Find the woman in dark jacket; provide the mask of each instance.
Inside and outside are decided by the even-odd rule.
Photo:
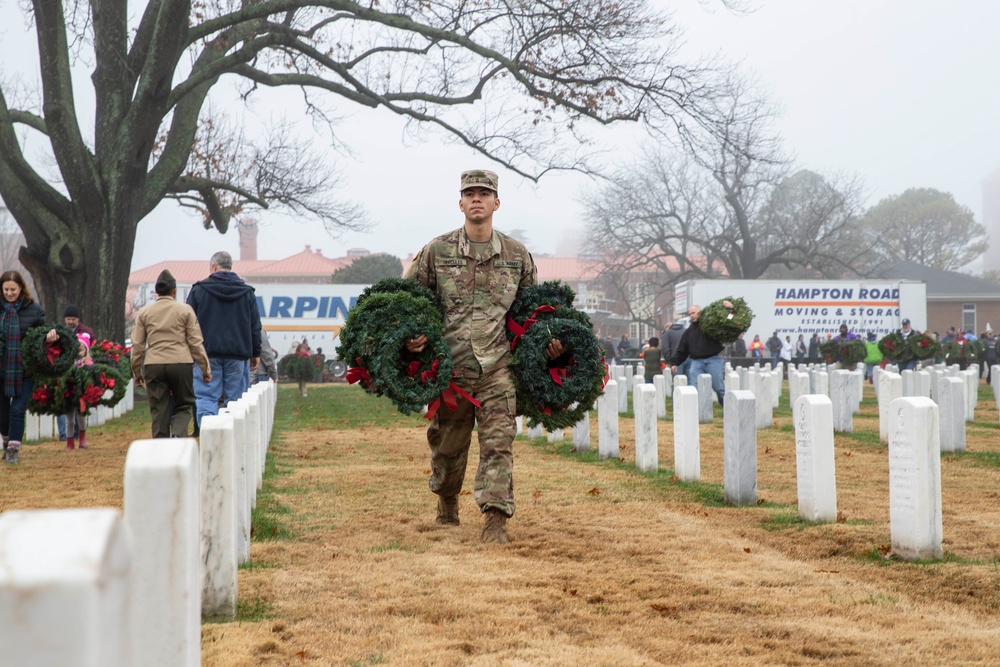
[[[21,342],[24,332],[31,328],[45,325],[45,313],[41,306],[33,300],[21,274],[16,271],[6,271],[0,275],[0,284],[3,294],[0,328],[5,342],[0,370],[2,389],[0,393],[0,433],[2,437],[5,463],[17,464],[25,426],[25,415],[33,387],[33,380],[23,372]],[[55,341],[59,336],[52,328],[47,335],[47,341]]]

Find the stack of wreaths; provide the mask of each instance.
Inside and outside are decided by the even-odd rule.
[[[940,343],[931,336],[925,333],[912,335],[905,339],[897,332],[893,332],[879,340],[878,346],[884,357],[892,363],[902,363],[913,359],[924,360],[934,357],[940,349]]]
[[[56,415],[64,414],[76,406],[83,413],[96,405],[114,406],[124,397],[131,373],[126,350],[119,344],[104,340],[91,347],[93,365],[76,366],[80,344],[72,330],[64,326],[40,326],[26,331],[21,342],[21,351],[25,373],[34,379],[35,386],[27,407],[32,413]],[[46,342],[48,331],[54,328],[58,335],[57,341]]]
[[[415,280],[395,278],[383,280],[364,290],[349,313],[346,324],[341,331],[337,354],[348,363],[347,382],[360,384],[365,391],[377,396],[388,396],[403,415],[418,411],[428,405],[427,419],[432,419],[442,402],[453,410],[460,396],[478,405],[476,401],[452,382],[453,366],[450,350],[443,334],[443,317],[430,290]],[[406,349],[407,342],[423,335],[429,340],[421,353],[411,353]]]
[[[514,352],[512,366],[517,395],[517,413],[526,417],[531,427],[541,424],[550,430],[572,426],[581,420],[603,390],[608,378],[608,371],[599,342],[586,315],[572,307],[575,295],[571,288],[556,280],[520,290],[508,313],[507,334]],[[558,359],[550,359],[546,350],[552,339],[559,339],[565,351]]]
[[[849,367],[853,368],[858,362],[863,362],[867,355],[867,350],[864,341],[856,338],[842,342],[839,337],[822,342],[819,346],[820,358],[826,363],[839,363],[845,368]]]

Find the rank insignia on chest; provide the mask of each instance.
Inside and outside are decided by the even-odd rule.
[[[520,268],[522,265],[522,260],[494,260],[494,268]]]

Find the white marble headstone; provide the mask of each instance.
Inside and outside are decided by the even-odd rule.
[[[965,426],[966,406],[966,385],[960,378],[943,378],[939,384],[939,399],[937,403],[939,410],[940,442],[941,452],[951,453],[965,451],[966,447],[966,430]]]
[[[207,415],[202,418],[200,429],[201,479],[201,556],[203,565],[202,612],[205,617],[235,618],[237,605],[237,543],[236,490],[234,456],[234,423],[230,415]]]
[[[619,424],[618,397],[619,393],[617,381],[611,380],[606,385],[604,391],[598,399],[598,450],[600,459],[618,458],[619,446]]]
[[[889,452],[889,495],[891,546],[895,555],[905,560],[940,559],[943,555],[942,541],[943,537],[942,519],[940,455],[938,408],[929,398],[905,397],[894,400],[890,405]]]
[[[853,408],[856,395],[856,391],[853,385],[852,372],[845,370],[834,370],[830,382],[830,397],[832,404],[833,427],[835,432],[851,433],[853,429]]]
[[[710,423],[713,418],[713,404],[712,397],[714,392],[712,390],[712,376],[709,374],[700,374],[697,378],[697,388],[699,399],[699,423]]]
[[[635,437],[636,467],[642,472],[656,472],[658,465],[657,421],[655,404],[656,394],[654,387],[647,384],[636,387],[633,399],[635,407]]]
[[[680,481],[690,482],[700,480],[700,443],[698,415],[698,392],[694,387],[681,386],[674,389],[672,404],[673,411],[674,461],[675,474]]]
[[[799,397],[793,406],[793,418],[796,440],[796,461],[799,517],[809,522],[837,522],[837,512],[834,443],[832,408],[832,401],[826,396],[805,394]]]
[[[893,400],[902,397],[902,379],[899,374],[887,371],[880,375],[880,387],[878,392],[879,422],[879,426],[880,442],[888,442],[889,432],[889,406]]]
[[[585,412],[582,417],[572,428],[572,434],[573,446],[577,452],[587,452],[590,448],[590,427],[589,412]]]
[[[755,505],[757,501],[757,448],[756,431],[757,399],[748,391],[739,390],[726,397],[724,405],[724,494],[727,501],[734,506]]]

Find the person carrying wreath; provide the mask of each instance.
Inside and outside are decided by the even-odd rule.
[[[919,337],[920,333],[913,329],[909,318],[903,318],[901,324],[901,328],[897,330],[898,335],[903,339],[905,343],[910,344],[911,337],[915,335]],[[905,370],[915,370],[917,362],[916,357],[912,357],[905,361],[898,362],[899,373]]]
[[[45,325],[45,314],[40,304],[34,301],[21,274],[16,271],[5,271],[0,276],[0,288],[3,292],[2,311],[0,326],[5,343],[2,356],[2,394],[0,398],[0,433],[3,442],[4,460],[7,464],[17,464],[25,426],[25,414],[34,387],[33,379],[24,372],[21,344],[23,336],[28,329]],[[50,329],[45,340],[51,343],[59,339],[55,329]]]
[[[515,512],[513,485],[513,446],[516,406],[515,385],[509,369],[512,349],[505,335],[506,315],[519,290],[536,284],[535,262],[523,244],[493,229],[493,213],[500,208],[497,173],[485,170],[472,170],[461,173],[459,209],[464,215],[464,226],[431,240],[417,255],[404,276],[418,281],[434,292],[444,317],[444,334],[454,362],[454,383],[480,403],[478,408],[466,400],[459,400],[456,410],[444,408],[437,412],[427,432],[431,456],[430,490],[438,496],[437,522],[446,525],[459,525],[458,499],[465,475],[473,428],[477,423],[480,454],[473,497],[485,518],[481,535],[482,541],[506,544],[509,540],[505,523]],[[422,335],[406,343],[409,351],[418,354],[428,343],[427,337]],[[553,338],[545,351],[553,360],[564,352],[561,343]]]
[[[677,372],[677,367],[690,358],[690,364],[687,370],[688,386],[697,387],[698,374],[707,373],[711,375],[713,389],[717,395],[720,406],[724,405],[725,388],[723,375],[724,371],[724,361],[721,353],[724,347],[722,343],[703,332],[698,322],[702,307],[693,304],[688,311],[691,323],[682,336],[677,350],[671,358],[672,371]],[[733,309],[733,304],[727,299],[722,302],[725,309]]]

